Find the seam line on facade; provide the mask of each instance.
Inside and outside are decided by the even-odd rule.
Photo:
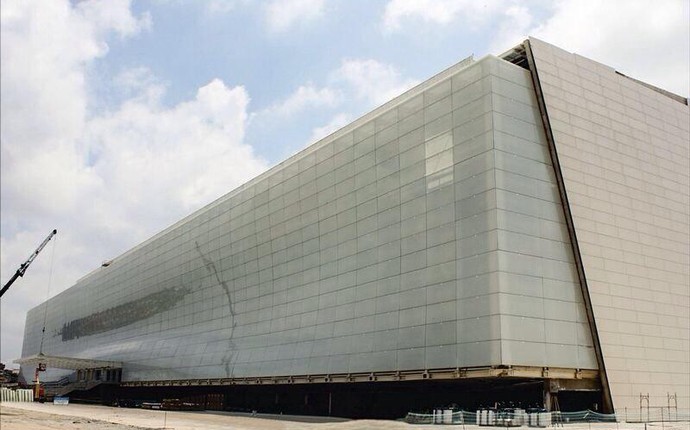
[[[497,168],[496,165],[496,143],[495,110],[493,93],[494,89],[494,80],[498,76],[492,75],[488,75],[491,77],[490,82],[490,93],[491,131],[491,151],[493,158],[493,163],[491,170],[493,178],[493,182],[496,190],[498,189],[497,185],[498,181],[496,173]],[[494,217],[496,221],[496,228],[491,231],[496,231],[496,252],[494,253],[496,261],[497,270],[499,266],[499,257],[498,253],[501,249],[500,242],[500,236],[498,226],[498,216],[499,216],[497,192],[494,192],[493,204],[494,210]],[[498,333],[498,345],[500,362],[504,364],[503,345],[502,337],[503,327],[502,322],[503,319],[500,312],[495,314],[499,316]],[[504,292],[498,287],[497,302],[497,308],[501,310],[502,293]],[[498,278],[500,277],[498,269],[494,275]]]

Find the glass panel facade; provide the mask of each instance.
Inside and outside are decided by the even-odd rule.
[[[446,71],[279,165],[94,272],[48,302],[44,354],[84,357],[123,361],[123,380],[262,376],[403,370],[510,364],[596,368],[562,214],[527,72],[493,57]],[[28,313],[23,355],[38,354],[44,305]]]

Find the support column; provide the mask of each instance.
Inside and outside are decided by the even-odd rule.
[[[544,379],[543,386],[543,399],[544,407],[547,411],[552,412],[554,405],[554,397],[558,394],[560,386],[558,379]]]
[[[551,410],[552,396],[548,388],[545,387],[545,389],[543,393],[544,404],[544,408],[545,410],[550,412]]]

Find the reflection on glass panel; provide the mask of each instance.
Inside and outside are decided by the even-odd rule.
[[[452,182],[453,178],[453,171],[452,167],[451,167],[429,175],[427,175],[427,190],[432,190],[437,189],[443,186]]]
[[[453,163],[453,155],[452,150],[447,150],[427,158],[426,163],[426,170],[427,176],[438,172],[445,169],[452,167]]]
[[[440,187],[453,181],[453,137],[451,132],[447,132],[425,142],[427,190],[432,190]]]
[[[437,154],[442,151],[452,148],[453,144],[453,137],[451,132],[448,132],[431,139],[430,139],[425,142],[426,157],[428,158],[433,155]]]

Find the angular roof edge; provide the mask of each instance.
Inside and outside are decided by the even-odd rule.
[[[632,81],[687,106],[690,105],[689,98],[680,95],[627,75],[617,70],[613,67],[599,62],[599,61],[586,57],[574,52],[569,51],[530,35],[526,41],[510,49],[498,57],[511,61],[507,58],[511,53],[518,52],[525,42],[530,41],[536,41],[543,44],[548,45],[569,53],[577,57],[580,57],[596,63],[610,70],[616,74]]]

